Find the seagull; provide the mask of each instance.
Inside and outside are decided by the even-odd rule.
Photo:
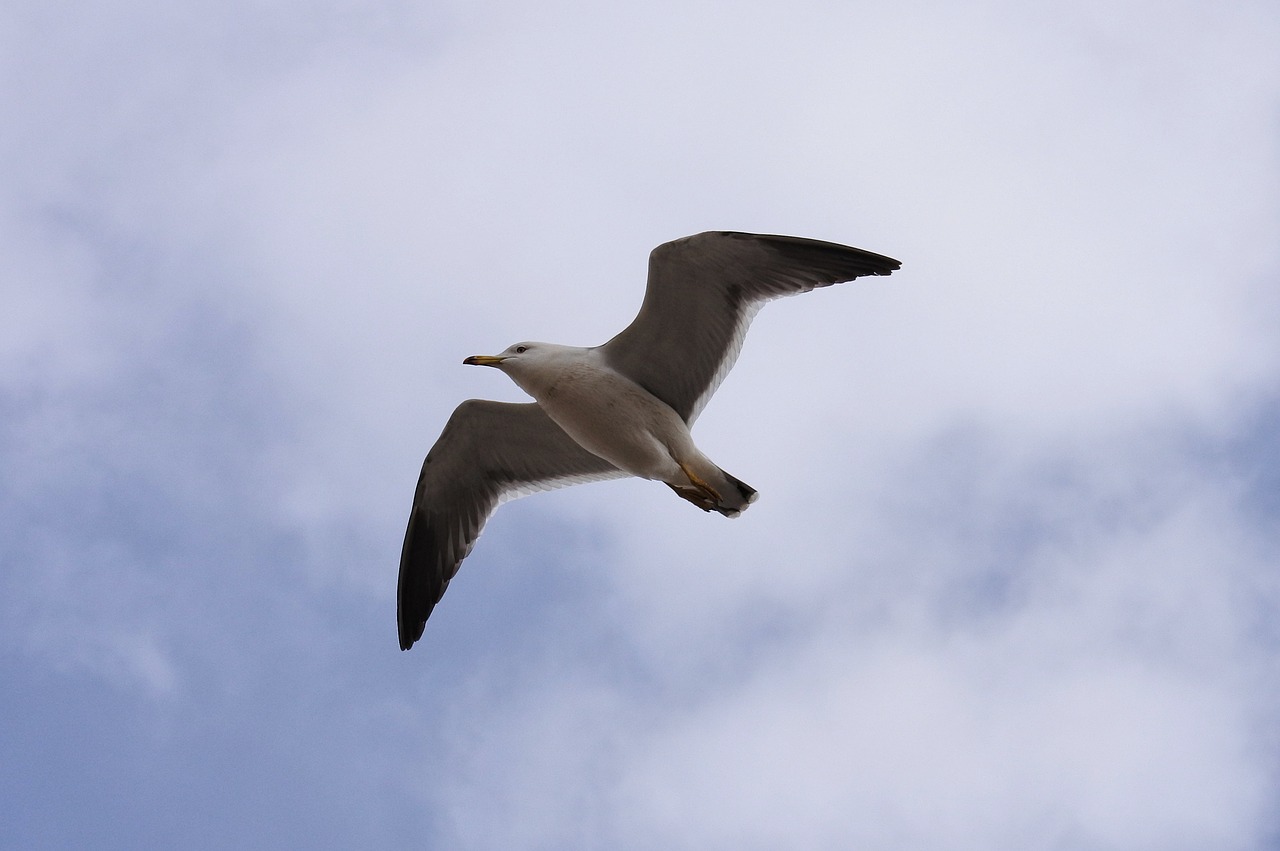
[[[412,647],[492,512],[502,502],[538,491],[631,475],[664,483],[682,498],[705,511],[735,518],[758,498],[756,490],[714,464],[695,444],[689,429],[737,359],[750,322],[764,302],[871,275],[887,275],[900,268],[898,260],[845,245],[797,237],[729,232],[707,232],[664,243],[651,251],[646,292],[638,315],[626,328],[603,345],[587,348],[539,342],[517,342],[498,355],[474,355],[462,363],[498,368],[536,401],[523,404],[471,399],[458,405],[425,459],[416,489],[401,556],[397,601],[398,634],[402,651]]]

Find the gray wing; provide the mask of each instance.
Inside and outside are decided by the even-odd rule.
[[[402,551],[397,596],[397,619],[401,650],[408,650],[422,634],[428,617],[477,539],[489,515],[501,502],[536,491],[627,475],[578,445],[534,403],[507,403],[469,399],[457,407],[425,460],[417,486]]]
[[[662,244],[651,252],[646,293],[638,315],[629,326],[600,348],[609,364],[667,403],[691,425],[737,359],[750,321],[765,301],[869,275],[887,275],[901,267],[898,260],[843,245],[796,237],[724,232],[707,232]]]

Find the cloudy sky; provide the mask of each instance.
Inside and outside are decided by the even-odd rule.
[[[897,849],[1263,849],[1280,847],[1280,238],[1280,13],[1272,2],[838,2],[475,3],[417,0],[130,0],[109,4],[14,0],[0,11],[0,630],[0,846],[16,848]],[[394,595],[401,539],[420,462],[458,401],[522,396],[502,375],[460,363],[523,338],[596,345],[621,328],[640,305],[647,252],[660,242],[710,228],[787,233],[845,242],[902,259],[901,272],[768,305],[694,435],[716,461],[762,493],[738,521],[702,514],[655,483],[619,480],[503,505],[411,653],[397,650]]]

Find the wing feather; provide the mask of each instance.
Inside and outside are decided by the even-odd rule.
[[[630,325],[600,348],[609,364],[670,405],[691,425],[735,363],[751,320],[766,301],[870,275],[887,275],[900,267],[898,260],[844,245],[796,237],[724,232],[707,232],[659,245],[650,255],[648,285],[639,313]]]
[[[534,403],[508,403],[470,399],[457,407],[424,462],[415,494],[402,551],[397,598],[397,622],[401,649],[407,650],[421,637],[428,617],[471,550],[491,512],[502,502],[531,493],[576,484],[624,476],[623,472],[579,446]]]

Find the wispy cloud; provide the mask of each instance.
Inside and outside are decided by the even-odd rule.
[[[1266,4],[1072,4],[1045,13],[994,2],[960,10],[936,4],[755,6],[434,5],[350,2],[320,4],[10,4],[0,28],[0,156],[0,663],[4,668],[1,788],[18,805],[0,840],[16,846],[346,847],[397,842],[463,847],[1262,848],[1274,843],[1277,633],[1275,400],[1277,14]],[[518,398],[514,388],[460,366],[461,357],[531,337],[590,345],[608,339],[639,307],[647,251],[658,242],[711,227],[786,232],[845,241],[902,258],[902,273],[773,304],[761,313],[738,367],[698,423],[698,442],[763,495],[739,522],[705,517],[644,482],[598,484],[503,506],[411,654],[394,649],[394,569],[417,466],[455,404],[468,396]]]

